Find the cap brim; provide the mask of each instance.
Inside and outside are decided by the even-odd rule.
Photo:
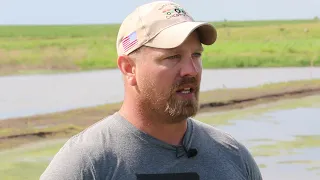
[[[165,29],[162,31],[152,39],[145,44],[147,46],[158,48],[174,48],[182,44],[186,39],[193,31],[197,30],[201,43],[207,45],[211,45],[216,41],[217,37],[217,32],[215,28],[210,24],[205,22],[183,22],[170,27]]]

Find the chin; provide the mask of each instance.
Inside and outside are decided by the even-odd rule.
[[[168,113],[169,116],[174,119],[185,119],[196,115],[198,111],[199,107],[198,105],[198,101],[193,101],[195,100],[189,101],[191,100],[186,101],[182,100],[183,101],[179,100],[180,101],[176,101],[173,103],[168,103],[166,107],[165,112]]]

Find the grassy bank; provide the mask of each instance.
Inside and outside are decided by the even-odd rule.
[[[122,103],[117,103],[88,108],[84,108],[63,112],[41,115],[29,117],[9,119],[0,121],[0,149],[4,149],[18,146],[30,142],[40,141],[44,139],[59,138],[69,137],[77,133],[85,128],[118,110],[121,104]],[[304,96],[316,93],[320,93],[320,80],[305,80],[303,81],[296,81],[285,83],[280,83],[272,84],[250,88],[240,89],[222,89],[202,92],[200,96],[200,101],[201,107],[200,112],[211,111],[211,112],[216,111],[227,110],[237,108],[242,108],[248,106],[280,99]]]
[[[114,25],[45,26],[0,26],[0,71],[2,75],[32,72],[65,71],[75,71],[97,69],[112,68],[116,67],[116,52],[115,41],[119,24]],[[217,27],[219,35],[217,43],[213,46],[207,47],[203,57],[205,68],[257,67],[309,66],[311,63],[315,66],[320,65],[320,22],[316,20],[298,20],[294,21],[256,21],[234,22],[212,22]]]

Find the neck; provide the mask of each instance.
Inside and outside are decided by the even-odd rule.
[[[181,121],[177,123],[167,123],[162,119],[165,117],[159,117],[159,115],[152,115],[152,113],[146,112],[144,108],[140,105],[136,103],[138,101],[128,101],[124,100],[119,112],[123,117],[140,130],[160,140],[169,144],[176,145],[182,145],[182,140],[187,128],[187,121],[185,120]]]

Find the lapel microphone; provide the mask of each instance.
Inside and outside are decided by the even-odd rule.
[[[197,149],[193,148],[190,148],[187,152],[187,156],[188,158],[195,157],[196,156],[198,152]]]
[[[187,148],[185,146],[181,146],[184,148],[179,150],[178,146],[176,149],[176,157],[179,158],[183,156],[185,154],[180,151],[184,151],[188,158],[190,158],[195,157],[198,153],[197,149],[195,148],[190,148],[188,151]]]

